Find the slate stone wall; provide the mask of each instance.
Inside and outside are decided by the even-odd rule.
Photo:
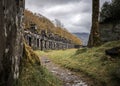
[[[23,33],[22,35],[23,31],[22,23],[24,7],[25,4],[24,0],[0,0],[0,86],[12,86],[13,81],[17,79],[19,76],[19,72],[20,60],[22,57],[23,42],[22,41]]]
[[[41,31],[41,34],[36,33],[29,30],[25,30],[27,31],[24,31],[24,37],[28,45],[30,45],[33,49],[46,50],[54,50],[65,49],[74,48],[74,45],[71,40],[69,40],[65,38],[58,36],[60,35],[50,33],[48,34],[44,33],[44,31]]]
[[[100,24],[100,33],[102,41],[105,42],[111,41],[120,40],[120,23],[116,24],[110,23],[103,23],[105,24]]]

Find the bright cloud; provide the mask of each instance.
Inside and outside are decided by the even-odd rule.
[[[63,26],[69,30],[67,31],[74,32],[90,32],[91,25],[91,21],[92,7],[92,0],[26,0],[26,9],[28,9],[34,12],[40,13],[41,14],[52,20],[57,19],[58,19],[65,25]],[[102,5],[105,1],[111,1],[109,0],[101,0],[101,7]]]

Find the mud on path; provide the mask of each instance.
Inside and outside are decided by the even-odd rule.
[[[51,61],[48,57],[44,56],[42,56],[41,58],[40,56],[41,64],[49,70],[49,72],[52,72],[53,74],[54,75],[58,78],[63,82],[63,86],[88,86],[88,84],[84,81],[83,81],[79,75],[74,73],[75,72],[71,72],[70,70],[63,68],[56,64]]]

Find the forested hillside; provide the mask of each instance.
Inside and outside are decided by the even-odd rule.
[[[25,21],[24,19],[25,25],[25,29],[29,29],[30,25],[30,23],[35,23],[37,25],[38,29],[37,28],[38,33],[41,33],[42,30],[45,30],[46,33],[50,33],[53,32],[51,33],[56,34],[67,39],[72,40],[73,43],[78,44],[82,44],[82,42],[79,38],[74,35],[73,35],[69,32],[66,30],[65,29],[65,28],[58,27],[54,27],[56,26],[48,19],[40,14],[36,14],[31,12],[27,10],[25,10],[25,15],[24,13],[25,17]]]

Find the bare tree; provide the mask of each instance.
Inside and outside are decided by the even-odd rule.
[[[61,22],[61,21],[57,19],[56,18],[54,22],[56,27],[64,27],[64,26]]]

